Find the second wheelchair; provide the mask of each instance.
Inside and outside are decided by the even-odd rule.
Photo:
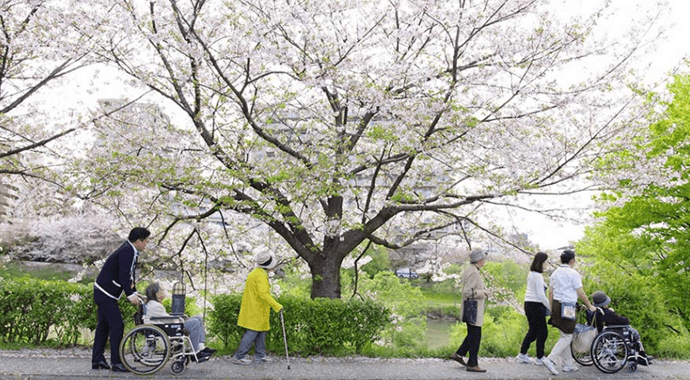
[[[583,366],[595,365],[597,369],[605,373],[615,373],[626,367],[630,372],[637,371],[638,364],[645,365],[650,364],[646,356],[640,355],[643,348],[639,335],[630,325],[603,325],[590,345],[583,346],[582,342],[578,341],[578,330],[584,330],[590,328],[597,330],[594,312],[586,310],[586,325],[578,325],[571,344],[571,352],[574,359]]]

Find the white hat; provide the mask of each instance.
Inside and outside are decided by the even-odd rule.
[[[273,269],[278,263],[274,255],[267,251],[262,250],[256,254],[255,261],[257,267],[268,269]]]

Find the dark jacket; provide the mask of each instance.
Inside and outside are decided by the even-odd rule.
[[[130,242],[125,241],[108,257],[99,274],[95,282],[96,291],[103,291],[112,298],[119,299],[123,291],[129,296],[137,291],[134,285],[135,273],[135,269],[138,255]]]
[[[627,317],[616,314],[613,310],[606,307],[599,308],[603,311],[603,314],[597,310],[595,317],[597,321],[596,325],[600,333],[604,325],[609,325],[607,326],[616,325],[628,325],[631,323]]]

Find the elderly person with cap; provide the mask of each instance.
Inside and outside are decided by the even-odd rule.
[[[483,266],[486,260],[487,255],[485,250],[479,249],[475,249],[470,252],[470,264],[463,273],[462,278],[463,285],[462,296],[463,306],[468,299],[476,300],[477,305],[475,318],[463,318],[463,315],[469,311],[462,309],[461,316],[461,320],[465,321],[467,328],[467,335],[461,345],[456,352],[451,355],[451,359],[454,360],[467,367],[466,370],[472,372],[487,372],[478,366],[478,355],[481,339],[481,328],[483,323],[484,305],[487,294],[487,290],[484,283],[480,270]],[[469,358],[465,363],[464,356],[469,353]]]
[[[251,364],[251,360],[245,357],[254,343],[255,355],[254,361],[258,363],[270,361],[266,356],[265,339],[270,328],[269,321],[271,307],[276,312],[281,311],[283,307],[270,295],[270,285],[268,279],[268,272],[272,271],[277,266],[277,260],[272,254],[266,251],[261,251],[255,256],[256,268],[248,275],[245,286],[238,319],[238,325],[246,329],[236,352],[231,359],[232,363],[244,365]]]
[[[630,321],[627,317],[617,314],[613,309],[608,307],[611,302],[611,300],[604,291],[597,291],[592,294],[592,301],[597,310],[595,314],[597,328],[600,333],[605,325],[610,326],[614,325],[625,326],[624,328],[629,329],[631,337],[638,355],[637,360],[638,364],[647,365],[651,363],[652,357],[647,355],[642,344],[640,335],[638,331],[630,325]]]
[[[554,375],[558,374],[554,361],[563,361],[563,372],[577,371],[578,367],[574,363],[571,353],[570,347],[576,323],[576,305],[578,298],[585,304],[590,311],[596,311],[595,307],[591,305],[584,290],[580,274],[574,269],[575,263],[575,252],[566,249],[560,256],[561,264],[551,275],[549,297],[551,304],[551,318],[549,323],[560,330],[560,336],[549,356],[542,361],[549,371]]]

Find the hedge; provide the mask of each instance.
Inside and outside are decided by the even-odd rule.
[[[46,281],[24,277],[15,279],[1,279],[0,284],[0,339],[4,342],[26,342],[38,345],[46,341],[51,327],[56,334],[58,343],[75,345],[80,335],[80,328],[95,329],[97,321],[92,286],[61,281]]]
[[[24,342],[40,346],[46,342],[51,331],[56,335],[50,337],[60,345],[77,345],[81,329],[95,330],[97,323],[96,307],[93,301],[93,286],[62,281],[48,281],[25,277],[13,279],[0,278],[0,341],[5,343]],[[284,319],[290,352],[303,355],[346,352],[359,353],[365,345],[378,339],[380,331],[389,324],[390,312],[386,307],[369,300],[346,301],[327,299],[312,300],[292,297],[278,297],[278,301],[285,307]],[[227,347],[236,347],[244,331],[237,323],[242,294],[237,294],[215,296],[211,298],[214,308],[208,312],[207,330],[210,336],[215,336]],[[267,349],[273,352],[283,352],[284,348],[279,314],[271,312],[270,322],[271,326],[267,339]],[[120,301],[120,308],[128,331],[133,325],[132,316],[136,309],[123,296]],[[194,311],[193,298],[187,297],[186,312]]]
[[[277,301],[285,307],[284,320],[289,351],[304,356],[315,354],[331,354],[347,352],[359,353],[365,345],[379,339],[379,332],[390,323],[390,311],[383,306],[372,301],[329,299],[320,298],[313,300],[289,297],[278,297]],[[220,295],[213,297],[214,310],[209,311],[208,330],[226,346],[236,348],[245,330],[237,324],[242,294]],[[270,328],[265,345],[269,351],[276,352],[284,351],[281,323],[279,313],[270,312]]]

